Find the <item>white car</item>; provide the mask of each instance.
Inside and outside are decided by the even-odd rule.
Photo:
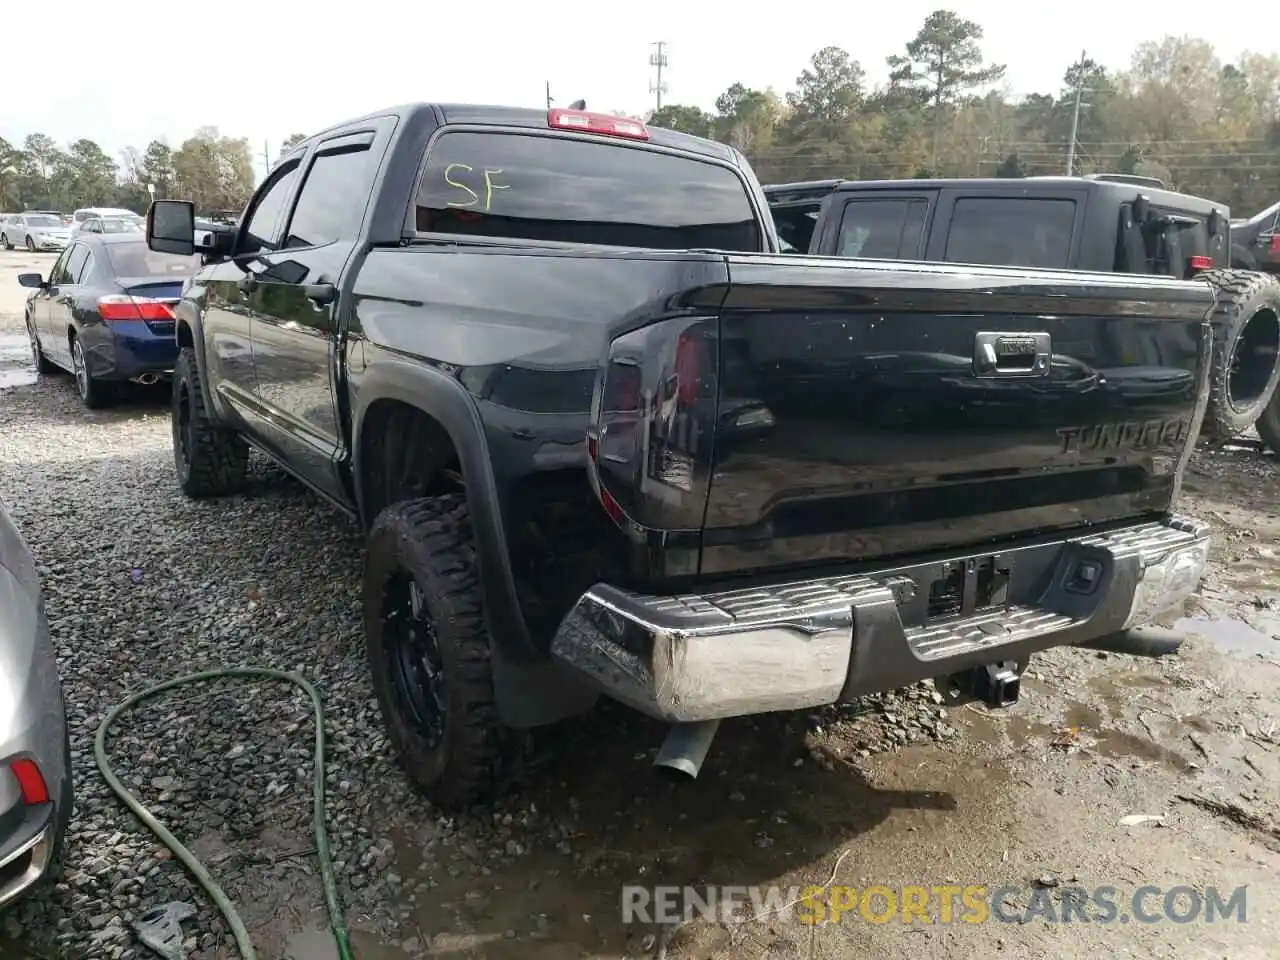
[[[23,214],[14,214],[0,218],[0,247],[10,251],[16,246],[23,246],[31,252],[44,251],[62,251],[70,241],[70,232],[58,216],[28,212]]]
[[[85,222],[91,219],[129,219],[140,222],[144,219],[129,209],[104,207],[101,208],[81,208],[74,211],[72,217],[71,232],[73,236],[80,232]]]

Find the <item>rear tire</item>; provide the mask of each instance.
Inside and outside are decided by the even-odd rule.
[[[72,368],[77,392],[84,406],[92,410],[98,410],[110,405],[115,398],[115,385],[94,377],[87,363],[80,340],[76,336],[71,342]]]
[[[209,415],[194,350],[184,346],[180,351],[174,370],[171,415],[175,463],[180,487],[185,495],[193,499],[222,496],[237,492],[242,488],[247,472],[249,450],[246,441],[235,432],[215,425]]]
[[[483,610],[481,585],[466,500],[458,494],[402,502],[388,507],[376,518],[369,537],[363,583],[363,602],[367,650],[372,682],[389,737],[408,776],[426,797],[443,808],[459,809],[490,800],[503,791],[520,760],[523,739],[498,721],[492,673],[492,647]]]
[[[1280,392],[1277,392],[1259,417],[1255,424],[1259,436],[1265,445],[1273,452],[1280,455]]]
[[[1198,275],[1211,283],[1218,297],[1211,319],[1214,339],[1210,376],[1210,396],[1201,431],[1203,438],[1219,441],[1228,440],[1249,428],[1268,407],[1280,381],[1280,283],[1274,277],[1256,272],[1217,269]]]
[[[13,250],[14,246],[8,239],[7,235],[3,234],[0,234],[0,245],[6,250]]]

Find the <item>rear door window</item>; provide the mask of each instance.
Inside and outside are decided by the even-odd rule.
[[[944,259],[951,262],[1047,268],[1067,268],[1070,263],[1070,252],[1076,212],[1076,201],[1067,199],[985,197],[964,197],[955,201],[949,228]]]
[[[836,252],[838,256],[877,259],[916,259],[921,255],[920,245],[927,213],[927,203],[923,199],[905,198],[879,198],[875,199],[855,199],[846,204],[841,220]]]
[[[624,142],[609,144],[573,138],[506,133],[457,131],[444,133],[432,147],[416,198],[417,231],[487,237],[669,249],[708,248],[735,251],[761,251],[762,231],[743,179],[734,169],[712,162],[658,151]]]

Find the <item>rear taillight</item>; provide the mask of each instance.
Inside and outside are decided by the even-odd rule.
[[[50,798],[46,783],[35,761],[28,759],[13,760],[9,765],[18,783],[24,803],[31,806],[47,803]]]
[[[168,302],[147,298],[120,294],[100,297],[97,302],[99,315],[105,322],[138,321],[171,321],[176,318]]]
[[[1213,265],[1212,257],[1196,255],[1188,258],[1187,263],[1187,268],[1189,273],[1194,273],[1207,270],[1212,269]]]

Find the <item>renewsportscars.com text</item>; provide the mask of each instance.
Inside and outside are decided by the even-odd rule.
[[[811,925],[848,922],[916,924],[977,924],[993,922],[1020,924],[1038,920],[1053,923],[1126,924],[1247,922],[1247,886],[1223,890],[1212,886],[1201,889],[1185,885],[1168,887],[1142,886],[1127,892],[1113,886],[1063,886],[1052,888],[974,885],[781,887],[776,886],[624,887],[622,893],[623,923],[686,923],[696,919],[724,922],[771,918]]]

